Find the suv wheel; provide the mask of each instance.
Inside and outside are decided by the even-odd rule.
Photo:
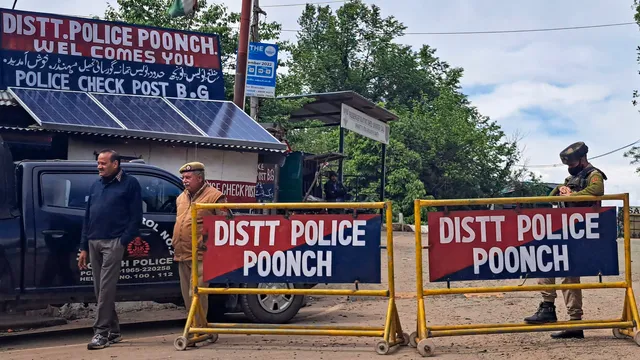
[[[298,312],[303,304],[304,296],[298,295],[270,295],[261,294],[257,295],[241,295],[240,301],[243,312],[253,321],[259,323],[267,323],[280,324],[289,322]],[[295,288],[293,284],[279,283],[261,283],[259,284],[247,284],[246,288],[272,289]]]

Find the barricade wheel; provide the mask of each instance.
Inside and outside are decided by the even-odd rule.
[[[210,343],[214,343],[218,341],[219,335],[217,334],[211,334],[208,340]]]
[[[410,341],[410,335],[406,333],[402,333],[403,340],[399,345],[405,346],[409,345]]]
[[[389,353],[390,347],[387,341],[381,340],[383,341],[379,341],[376,345],[376,352],[381,355],[385,355]]]
[[[417,332],[414,332],[410,334],[409,339],[409,346],[414,347],[412,348],[417,348],[417,339],[418,335]]]
[[[637,345],[640,346],[640,331],[636,331],[634,336],[634,340]]]
[[[614,328],[613,330],[612,328],[613,335],[615,338],[620,339],[626,339],[630,337],[626,335],[621,333],[619,328]]]
[[[174,346],[177,350],[182,351],[186,349],[187,347],[188,342],[186,338],[182,336],[179,336],[174,342]]]
[[[435,351],[435,345],[431,339],[423,339],[418,342],[417,348],[418,352],[424,357],[429,357],[434,355]]]

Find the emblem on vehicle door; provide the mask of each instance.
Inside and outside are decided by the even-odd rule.
[[[130,257],[137,258],[148,257],[150,248],[149,243],[139,237],[136,237],[127,247],[127,251]]]

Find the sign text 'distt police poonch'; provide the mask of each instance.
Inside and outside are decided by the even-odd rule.
[[[618,275],[617,230],[615,207],[584,208],[530,209],[511,210],[434,212],[428,215],[430,281],[508,279],[526,277],[536,278],[599,275]]]
[[[288,218],[283,216],[235,216],[231,219],[221,216],[208,216],[203,219],[203,230],[206,240],[204,258],[204,277],[206,281],[225,283],[253,283],[276,282],[307,283],[352,283],[356,281],[363,283],[380,283],[380,259],[381,215],[362,214],[355,218],[351,215],[292,215]]]

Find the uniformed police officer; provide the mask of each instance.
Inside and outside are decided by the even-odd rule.
[[[549,196],[577,196],[581,195],[600,196],[604,195],[604,182],[607,178],[603,172],[590,164],[587,159],[588,146],[581,142],[576,142],[565,149],[559,154],[563,164],[567,165],[570,176],[566,178],[564,184],[558,186],[551,192]],[[554,302],[557,296],[556,291],[542,291],[543,301],[535,314],[524,319],[527,323],[534,324],[548,323],[557,321]],[[582,304],[582,294],[581,289],[562,290],[570,320],[581,320],[583,315]],[[571,338],[584,338],[583,330],[566,330],[550,335],[554,339]],[[566,207],[587,207],[595,205],[595,202],[567,202],[560,205]],[[562,284],[573,284],[580,283],[580,277],[569,277],[562,280]],[[538,280],[538,284],[542,285],[555,284],[555,278],[542,278]]]

